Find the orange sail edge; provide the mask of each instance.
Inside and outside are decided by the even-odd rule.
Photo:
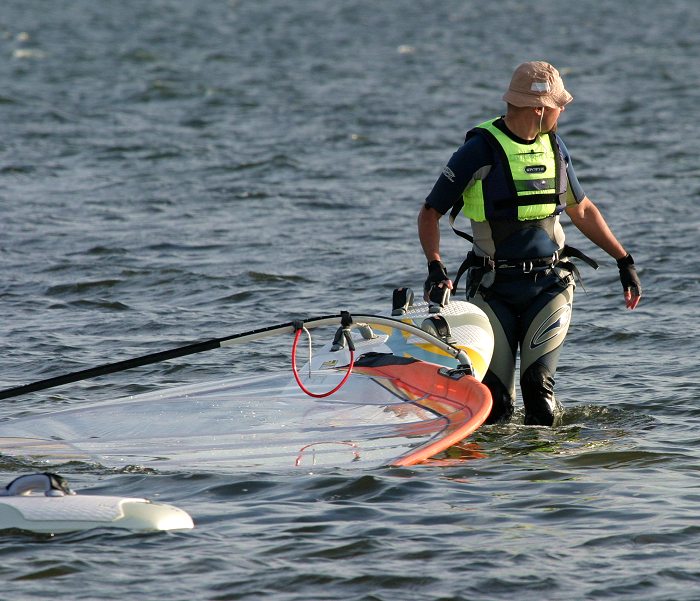
[[[429,410],[446,421],[445,425],[434,437],[403,455],[391,461],[386,465],[400,467],[411,466],[425,461],[465,439],[482,425],[489,416],[492,406],[492,398],[489,389],[473,376],[465,375],[454,377],[446,373],[445,368],[439,365],[417,360],[399,360],[395,363],[389,357],[379,362],[371,361],[356,367],[356,371],[388,379],[383,385],[392,388],[414,404]]]
[[[460,412],[456,413],[467,418],[459,422],[459,426],[454,428],[448,428],[448,433],[419,447],[389,463],[390,466],[405,467],[414,465],[424,462],[454,445],[462,441],[479,428],[486,420],[491,412],[492,404],[491,394],[487,387],[471,376],[465,376],[464,383],[469,385],[470,403],[469,411]],[[455,416],[449,416],[452,425]],[[478,402],[478,408],[474,412],[474,406]],[[454,403],[461,401],[454,399]],[[465,399],[465,408],[467,408]]]

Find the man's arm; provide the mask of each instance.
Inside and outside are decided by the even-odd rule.
[[[442,216],[436,209],[423,205],[420,210],[418,216],[418,234],[421,245],[428,262],[435,260],[441,261],[440,252],[440,236],[439,221]]]
[[[599,210],[589,198],[584,196],[584,199],[579,203],[566,209],[567,213],[576,227],[589,239],[615,259],[621,259],[628,254],[613,234],[604,218]]]
[[[440,251],[440,238],[439,219],[448,211],[461,196],[465,188],[469,186],[476,172],[493,162],[491,150],[484,136],[476,135],[470,137],[452,156],[439,177],[419,212],[417,221],[419,239],[428,263],[429,276],[425,285],[426,291],[433,284],[452,289],[452,283],[441,260]]]
[[[428,270],[429,274],[424,286],[424,298],[426,301],[430,300],[430,292],[433,287],[453,289],[453,285],[441,260],[440,253],[440,236],[439,221],[442,216],[440,212],[435,209],[424,204],[419,212],[418,219],[418,231],[419,239],[428,263]]]
[[[580,203],[569,207],[565,210],[574,224],[584,235],[618,262],[627,307],[632,309],[636,307],[641,297],[641,286],[635,272],[632,260],[622,245],[613,234],[600,211],[588,197],[584,197]],[[636,280],[630,283],[629,278]]]

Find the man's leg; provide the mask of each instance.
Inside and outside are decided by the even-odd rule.
[[[554,396],[554,377],[563,343],[569,328],[572,311],[574,285],[572,280],[567,287],[556,286],[541,293],[523,316],[523,323],[526,330],[521,340],[521,389],[525,411],[525,424],[552,426],[561,409]]]
[[[505,303],[493,298],[486,302],[481,294],[477,293],[470,301],[484,311],[488,318],[494,332],[494,352],[487,372],[483,380],[484,385],[488,387],[491,393],[493,402],[492,410],[485,423],[489,424],[507,422],[512,416],[514,410],[515,394],[515,358],[517,350],[517,341],[516,320],[510,309]]]

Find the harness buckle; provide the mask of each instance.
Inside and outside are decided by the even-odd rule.
[[[531,273],[534,268],[534,264],[532,260],[528,260],[530,261],[523,261],[522,265],[523,273]]]

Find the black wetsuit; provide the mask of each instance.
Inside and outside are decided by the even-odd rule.
[[[520,348],[520,383],[525,412],[525,424],[552,425],[559,408],[554,396],[554,377],[561,348],[569,326],[575,282],[571,271],[561,264],[544,265],[531,268],[523,259],[550,255],[553,248],[561,250],[564,246],[564,233],[557,215],[546,219],[546,227],[527,227],[528,222],[471,222],[473,238],[472,254],[479,258],[503,256],[513,259],[514,268],[504,264],[495,269],[471,268],[466,277],[467,299],[485,311],[493,327],[495,339],[494,354],[484,381],[491,391],[494,404],[488,423],[508,420],[514,412],[516,355]],[[426,200],[426,205],[444,214],[461,202],[463,191],[478,179],[485,179],[495,161],[495,152],[483,135],[471,136],[453,155]],[[575,175],[566,146],[557,135],[559,150],[565,162],[567,180],[566,205],[571,206],[582,201],[585,195]],[[493,124],[521,145],[529,143],[510,133],[501,118]]]

